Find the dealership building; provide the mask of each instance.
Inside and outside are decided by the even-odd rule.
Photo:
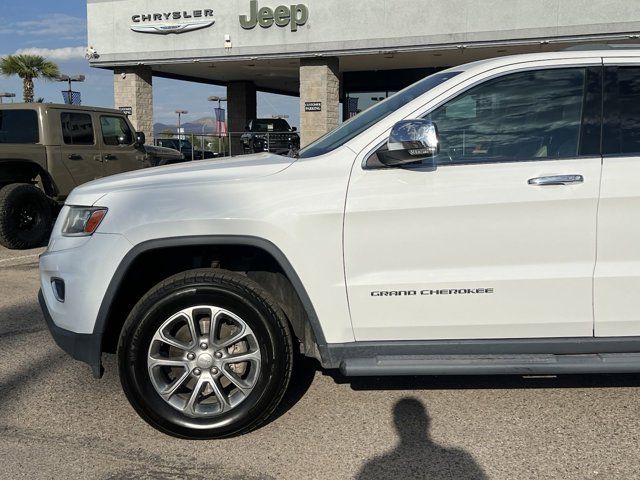
[[[150,137],[153,130],[153,78],[160,77],[227,86],[229,131],[240,133],[256,114],[256,91],[300,96],[300,127],[303,146],[336,127],[340,122],[434,71],[479,59],[517,53],[553,51],[587,43],[635,43],[640,36],[640,2],[625,0],[304,0],[299,3],[271,0],[88,0],[88,54],[92,66],[113,70],[115,107],[130,109],[132,123]]]

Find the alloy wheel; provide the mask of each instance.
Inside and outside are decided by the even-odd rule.
[[[187,416],[194,418],[209,418],[221,415],[237,407],[251,394],[259,377],[262,362],[260,348],[254,333],[244,320],[232,312],[223,308],[208,305],[191,307],[179,311],[166,320],[156,331],[150,344],[147,357],[147,367],[154,389],[164,401]]]

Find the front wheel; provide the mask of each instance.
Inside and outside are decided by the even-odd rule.
[[[166,433],[182,438],[205,439],[228,437],[251,431],[267,421],[281,401],[291,376],[293,353],[290,330],[284,314],[273,298],[258,285],[243,275],[222,270],[202,269],[181,273],[162,282],[145,295],[134,308],[123,327],[118,349],[118,359],[121,382],[125,393],[134,408],[150,425]]]

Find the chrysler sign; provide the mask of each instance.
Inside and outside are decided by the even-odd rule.
[[[209,27],[215,23],[213,16],[213,10],[209,9],[202,9],[198,10],[137,14],[132,16],[133,25],[131,25],[131,30],[141,33],[163,34],[178,33],[182,33]]]

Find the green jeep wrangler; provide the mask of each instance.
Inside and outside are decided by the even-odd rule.
[[[46,243],[59,205],[76,186],[94,179],[167,162],[167,152],[158,152],[156,147],[147,153],[144,146],[145,138],[144,133],[136,133],[128,119],[121,111],[109,109],[63,105],[33,103],[0,105],[0,244],[10,249],[24,249],[38,247]],[[167,149],[169,157],[174,154],[178,162],[183,158],[180,153]],[[154,156],[164,156],[160,163],[154,160]]]

